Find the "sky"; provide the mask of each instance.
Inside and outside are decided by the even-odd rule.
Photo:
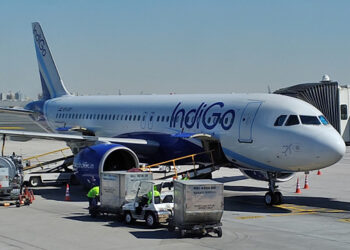
[[[216,93],[232,93],[267,92],[268,85],[274,90],[300,83],[320,81],[323,74],[328,74],[332,79],[344,84],[350,84],[350,1],[296,0],[261,1],[237,0],[224,1],[214,0],[176,0],[142,1],[130,0],[126,1],[86,0],[55,1],[39,0],[0,0],[0,92],[19,91],[33,98],[41,91],[40,82],[30,23],[37,21],[41,24],[62,79],[70,92],[81,94],[121,94]]]

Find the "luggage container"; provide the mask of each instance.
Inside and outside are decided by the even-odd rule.
[[[223,184],[210,180],[203,179],[201,180],[196,180],[174,181],[174,214],[169,223],[169,232],[178,229],[182,237],[185,236],[186,232],[196,232],[203,233],[213,232],[217,233],[218,237],[222,237],[221,220],[224,207],[223,188]]]
[[[121,209],[124,204],[129,202],[135,198],[140,181],[149,180],[153,179],[152,173],[148,172],[138,172],[116,171],[110,171],[106,172],[100,172],[100,205],[89,209],[90,215],[93,217],[97,216],[100,212],[105,213],[121,214]]]

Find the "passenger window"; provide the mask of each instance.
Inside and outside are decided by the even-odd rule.
[[[328,125],[329,123],[327,119],[323,116],[319,116],[319,118],[322,124],[324,125]]]
[[[162,116],[161,121],[162,122],[164,122],[164,116]]]
[[[139,114],[138,117],[138,121],[140,121],[141,116]]]
[[[167,116],[166,121],[167,123],[169,120],[169,116]]]
[[[316,116],[310,116],[300,115],[300,119],[302,124],[309,125],[320,125],[320,122]]]
[[[285,125],[286,126],[290,126],[299,124],[299,120],[297,115],[290,115]]]
[[[157,116],[157,122],[159,122],[160,118],[160,116]]]
[[[288,115],[280,115],[276,120],[274,124],[274,126],[282,126],[287,116]]]
[[[346,104],[342,104],[341,107],[341,120],[347,120],[348,117],[347,106]]]
[[[135,121],[137,116],[135,114],[133,120],[134,121]]]

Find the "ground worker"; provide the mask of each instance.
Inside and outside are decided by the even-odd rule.
[[[90,189],[87,195],[89,202],[89,208],[91,208],[97,205],[99,194],[99,186],[94,186],[94,187]]]
[[[160,197],[160,194],[158,190],[157,191],[157,187],[155,184],[152,192],[152,190],[148,192],[148,195],[147,193],[148,200],[147,204],[151,204],[152,203],[152,199],[153,193],[154,191],[154,197]]]
[[[190,178],[189,177],[189,173],[187,172],[186,176],[183,172],[182,176],[182,180],[189,180]]]

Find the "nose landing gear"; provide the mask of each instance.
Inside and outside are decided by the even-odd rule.
[[[279,187],[275,185],[276,181],[276,173],[268,173],[269,181],[269,190],[265,195],[265,204],[269,206],[280,204],[283,202],[283,196],[281,192],[277,189]]]

